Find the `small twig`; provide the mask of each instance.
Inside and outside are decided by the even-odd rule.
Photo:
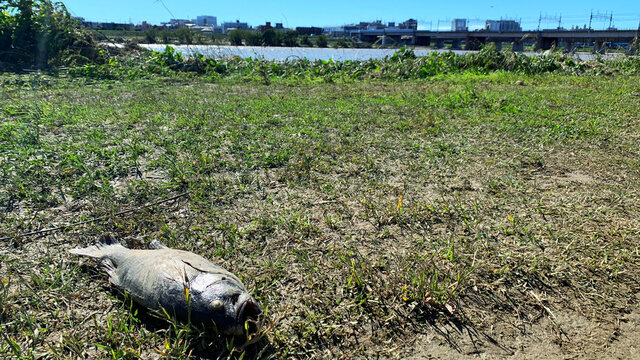
[[[530,294],[537,300],[540,305],[550,316],[553,321],[556,317],[552,311],[546,306],[543,303],[542,299],[532,290],[530,290]]]
[[[544,304],[541,298],[532,290],[529,290],[530,294],[535,298],[543,309],[547,312],[549,316],[549,320],[554,324],[562,335],[568,340],[570,340],[570,339],[563,329],[562,329],[556,321],[556,317],[554,313],[551,310],[551,309],[544,305]]]
[[[129,209],[121,211],[112,215],[106,215],[79,222],[56,227],[18,234],[18,235],[0,238],[0,241],[4,241],[17,238],[33,235],[46,233],[53,232],[71,227],[72,227],[103,220],[109,218],[113,216],[118,216],[134,212],[167,202],[172,201],[185,196],[191,193],[191,190],[166,199],[160,200],[150,203],[144,205],[136,208]]]
[[[326,204],[335,203],[341,202],[341,200],[328,200],[324,201],[321,201],[309,204],[313,206]]]

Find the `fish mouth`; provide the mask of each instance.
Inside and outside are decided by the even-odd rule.
[[[237,308],[236,319],[242,330],[241,331],[247,330],[249,334],[254,334],[258,332],[259,318],[262,314],[262,310],[255,300],[249,296],[245,300],[241,302]]]
[[[257,320],[260,315],[262,314],[262,310],[258,304],[250,297],[242,302],[237,308],[237,312],[236,315],[237,319],[243,322],[248,319]]]

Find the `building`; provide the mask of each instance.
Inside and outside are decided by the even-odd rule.
[[[215,28],[212,26],[199,26],[195,25],[197,26],[193,26],[190,28],[191,30],[200,32],[204,34],[212,34],[216,32],[216,28]]]
[[[132,24],[123,23],[103,22],[96,22],[86,21],[83,19],[80,23],[83,27],[92,29],[101,30],[135,30],[135,26]],[[76,18],[79,19],[81,18]]]
[[[167,25],[172,28],[182,28],[194,25],[196,21],[195,20],[181,19],[170,19],[169,23],[162,23]]]
[[[466,31],[468,30],[467,23],[466,19],[453,19],[451,25],[451,31],[457,32],[460,31]]]
[[[357,27],[361,30],[378,30],[385,29],[386,27],[382,22],[381,20],[377,20],[374,22],[360,22],[359,26]]]
[[[485,24],[485,30],[492,32],[518,32],[522,31],[520,23],[514,20],[487,20]]]
[[[222,25],[222,33],[225,34],[232,30],[246,29],[250,29],[247,23],[241,22],[237,19],[236,22],[224,22]]]
[[[316,27],[296,27],[296,31],[301,35],[317,36],[322,34],[322,28]]]
[[[273,29],[271,22],[266,22],[265,25],[259,25],[257,28],[258,31],[263,32],[270,29]]]
[[[408,29],[417,30],[418,24],[417,20],[415,19],[410,19],[406,21],[399,24],[398,23],[398,28],[401,29]]]
[[[213,27],[217,27],[217,17],[213,16],[210,16],[205,15],[201,16],[197,16],[196,21],[196,25],[199,26]]]
[[[343,26],[341,27],[325,27],[323,28],[323,32],[332,37],[343,37],[346,33],[345,27]]]

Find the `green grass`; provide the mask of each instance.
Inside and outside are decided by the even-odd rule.
[[[304,80],[263,83],[234,79],[213,83],[197,78],[88,82],[39,76],[5,76],[0,96],[0,237],[13,237],[0,243],[0,356],[20,358],[130,358],[160,356],[169,358],[234,356],[257,357],[390,357],[410,354],[417,334],[430,332],[437,324],[458,323],[489,333],[517,316],[525,327],[548,315],[543,307],[559,311],[579,311],[591,320],[613,321],[632,308],[640,277],[638,239],[640,161],[638,155],[640,89],[638,76],[605,76],[527,75],[499,72],[486,75],[465,73],[402,82],[340,79],[334,83]],[[71,256],[66,250],[93,242],[106,231],[115,234],[131,247],[140,248],[153,239],[206,256],[241,277],[269,315],[263,339],[247,347],[176,323],[157,320],[113,290],[93,263]],[[107,215],[108,219],[36,236],[14,237],[21,233]],[[191,190],[189,196],[148,208],[144,205]],[[113,215],[130,207],[140,210],[121,216]]]

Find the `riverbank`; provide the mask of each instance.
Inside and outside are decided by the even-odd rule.
[[[633,357],[638,329],[639,233],[640,166],[638,162],[640,90],[637,71],[583,65],[577,77],[562,67],[551,73],[442,71],[430,77],[405,76],[423,68],[400,58],[358,73],[347,64],[325,64],[326,72],[318,75],[298,63],[276,68],[269,62],[254,62],[250,71],[234,70],[230,61],[224,76],[188,70],[186,60],[167,60],[153,76],[105,77],[6,75],[0,89],[0,166],[2,173],[0,227],[0,253],[0,354],[8,357],[97,358],[213,358],[231,356],[294,358],[373,357],[502,358]],[[203,255],[238,275],[266,310],[268,317],[261,339],[248,347],[177,324],[158,320],[116,292],[92,262],[72,257],[67,250],[93,242],[103,233],[113,233],[130,247],[143,248],[152,238]],[[21,233],[62,226],[58,231],[18,237]],[[452,63],[432,56],[436,70]],[[158,202],[185,193],[174,201]]]

